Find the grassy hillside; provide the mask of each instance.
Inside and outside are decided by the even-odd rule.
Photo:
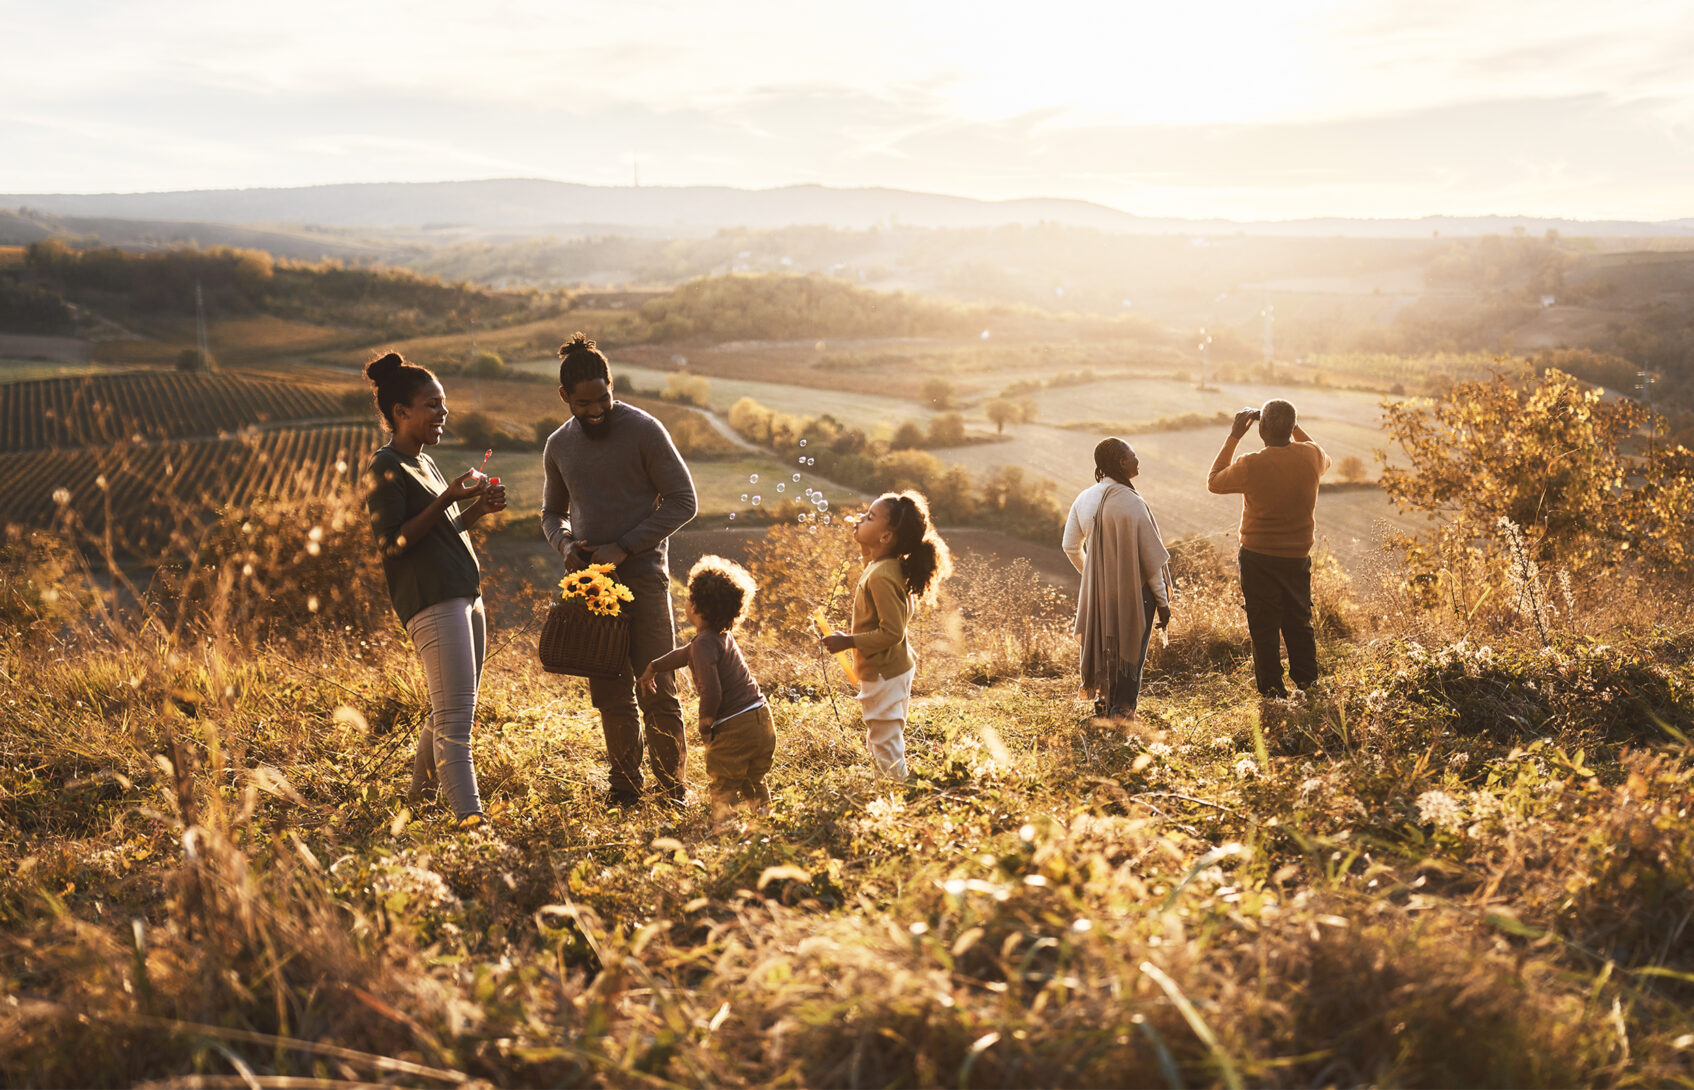
[[[524,628],[540,593],[490,590],[496,618],[474,749],[492,828],[459,836],[432,802],[412,810],[402,797],[413,736],[427,705],[414,657],[385,618],[365,541],[323,505],[273,524],[256,577],[234,577],[178,643],[161,627],[86,628],[74,618],[93,591],[65,574],[48,545],[9,545],[0,687],[9,714],[0,795],[0,976],[17,1002],[0,1011],[0,1074],[10,1085],[118,1084],[167,1079],[506,1085],[1660,1085],[1690,1079],[1694,870],[1686,813],[1694,801],[1694,620],[1683,584],[1582,589],[1560,637],[1544,646],[1503,608],[1450,619],[1389,599],[1355,600],[1329,575],[1319,580],[1326,681],[1294,703],[1250,700],[1245,634],[1226,580],[1194,556],[1169,646],[1156,648],[1139,724],[1088,723],[1074,698],[1063,603],[1034,599],[1024,570],[965,570],[916,633],[922,669],[909,737],[915,778],[899,787],[871,778],[853,705],[801,632],[804,611],[827,600],[845,540],[788,532],[757,560],[762,613],[743,641],[776,709],[779,737],[771,812],[714,826],[702,808],[607,810],[599,732],[580,683],[538,673]],[[330,604],[328,586],[363,597]]]

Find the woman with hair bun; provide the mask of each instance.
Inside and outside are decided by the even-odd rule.
[[[899,781],[908,778],[904,732],[917,662],[906,633],[916,602],[933,604],[939,586],[952,572],[951,553],[932,525],[926,498],[919,492],[907,491],[881,495],[853,526],[852,534],[866,568],[855,590],[851,634],[835,633],[822,637],[822,644],[831,654],[851,649],[862,688],[859,697],[867,732],[867,746],[879,773]]]
[[[364,370],[390,441],[374,453],[367,469],[367,505],[393,605],[423,663],[429,690],[431,713],[420,734],[414,760],[410,795],[415,801],[430,782],[436,780],[461,829],[485,823],[471,753],[470,737],[486,644],[486,618],[480,594],[480,568],[467,529],[479,519],[506,506],[505,490],[472,468],[449,482],[422,448],[439,443],[449,414],[444,388],[432,372],[391,352],[370,362]]]
[[[1079,641],[1082,696],[1094,698],[1096,717],[1135,718],[1144,666],[1154,625],[1168,627],[1170,619],[1169,557],[1152,511],[1131,482],[1139,473],[1139,460],[1133,448],[1122,438],[1108,437],[1096,445],[1094,486],[1078,495],[1070,509],[1062,548],[1083,577],[1074,629]]]

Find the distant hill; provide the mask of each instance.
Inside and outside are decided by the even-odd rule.
[[[636,232],[689,235],[731,227],[766,228],[813,224],[852,229],[891,223],[928,227],[979,227],[1046,222],[1141,234],[1230,234],[1379,237],[1417,237],[1558,231],[1564,234],[1622,236],[1694,236],[1694,218],[1658,222],[1616,221],[1596,222],[1513,216],[1453,217],[1389,220],[1331,218],[1261,222],[1142,217],[1088,201],[1041,198],[993,201],[885,188],[836,188],[807,185],[758,190],[723,187],[608,187],[530,179],[498,179],[460,182],[343,184],[305,187],[83,195],[43,194],[0,195],[0,206],[66,217],[255,225],[296,225],[319,229],[420,229],[452,236],[479,233],[545,232],[560,235]]]

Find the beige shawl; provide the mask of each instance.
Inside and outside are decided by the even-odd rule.
[[[1169,587],[1168,554],[1149,506],[1133,488],[1115,483],[1105,491],[1085,545],[1086,551],[1075,628],[1080,643],[1082,688],[1088,692],[1108,691],[1114,677],[1137,665],[1147,624],[1141,588],[1149,586],[1163,590]]]

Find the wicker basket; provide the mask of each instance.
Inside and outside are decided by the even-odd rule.
[[[629,618],[624,615],[609,617],[590,613],[580,600],[554,603],[550,608],[540,634],[539,659],[547,672],[592,678],[615,678],[629,668]]]

